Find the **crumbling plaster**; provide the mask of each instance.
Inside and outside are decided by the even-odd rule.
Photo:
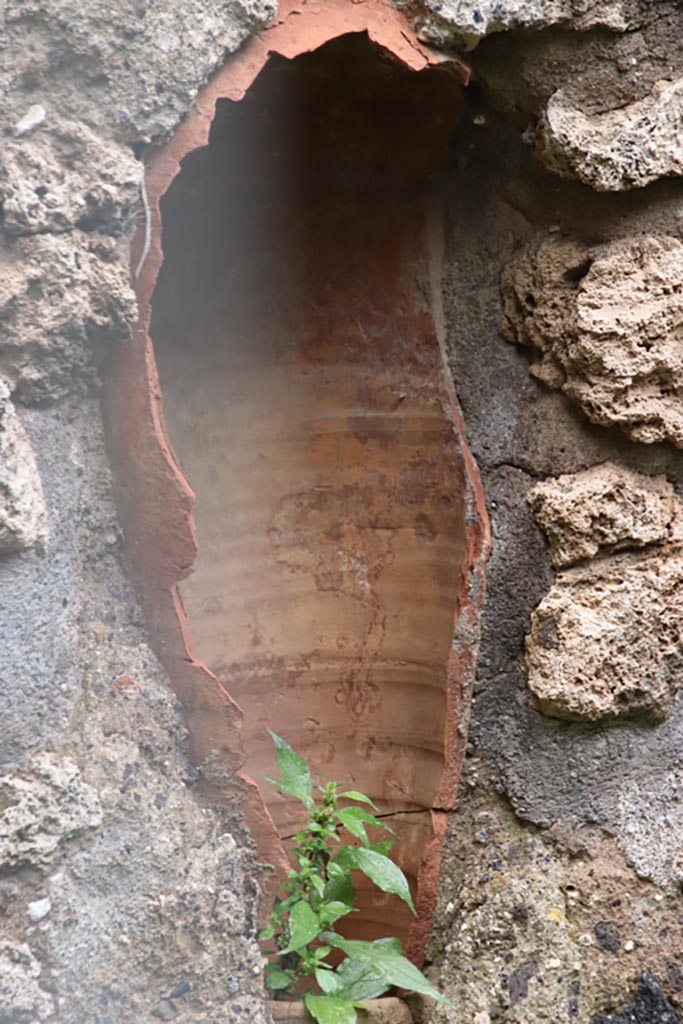
[[[0,965],[9,982],[0,996],[0,1021],[130,1024],[143,1020],[263,1022],[259,956],[253,941],[255,874],[243,828],[197,802],[178,705],[148,645],[144,622],[119,564],[120,539],[101,434],[96,366],[109,346],[125,343],[135,312],[128,276],[128,250],[147,148],[170,135],[212,69],[274,14],[270,3],[8,2],[2,11],[2,87],[0,372],[14,398],[2,421],[34,451],[22,460],[30,494],[43,496],[49,527],[12,526],[13,549],[0,557],[3,729],[0,834],[13,859],[0,881]],[[423,1007],[423,1018],[458,1024],[590,1020],[635,997],[638,976],[648,969],[680,1015],[683,999],[679,909],[683,711],[674,700],[664,722],[566,723],[530,707],[523,653],[532,613],[553,586],[554,571],[526,495],[539,481],[611,462],[683,487],[681,453],[667,440],[646,445],[615,428],[590,424],[574,400],[528,377],[528,354],[500,339],[500,275],[523,246],[562,236],[581,248],[631,246],[637,236],[683,240],[679,158],[668,125],[683,66],[681,5],[631,1],[605,4],[431,4],[407,10],[426,37],[444,46],[476,46],[470,123],[452,149],[452,187],[446,186],[445,310],[454,374],[472,446],[483,474],[495,534],[471,743],[459,809],[453,818],[430,953],[437,979],[461,1007],[454,1013]],[[21,808],[36,808],[33,827],[47,853],[18,865],[9,827]],[[57,828],[41,829],[41,810],[55,801]],[[640,148],[651,130],[663,140],[656,155]],[[667,1007],[646,983],[651,1017]],[[46,763],[53,777],[71,780],[64,790],[45,779]],[[68,815],[58,812],[62,792],[70,793]]]

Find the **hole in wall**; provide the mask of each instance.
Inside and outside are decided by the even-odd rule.
[[[454,625],[477,626],[486,527],[483,500],[464,440],[432,310],[434,274],[429,215],[462,103],[458,78],[441,69],[407,70],[363,33],[354,31],[293,59],[272,55],[244,95],[217,101],[207,145],[189,151],[162,191],[163,263],[152,298],[151,347],[143,317],[136,350],[122,356],[105,389],[105,409],[131,563],[156,643],[187,710],[197,761],[210,752],[233,756],[231,735],[218,743],[222,714],[241,725],[247,779],[272,769],[273,749],[265,727],[276,730],[307,758],[320,782],[332,777],[373,797],[398,834],[395,855],[416,894],[418,921],[397,899],[360,887],[360,912],[351,918],[350,934],[365,938],[397,934],[418,960],[433,907],[446,810],[453,804],[461,757],[473,644],[453,645]],[[299,806],[263,783],[262,794],[280,837],[300,827]],[[115,417],[125,394],[129,418],[124,425]]]
[[[322,775],[369,794],[384,814],[396,815],[397,856],[414,889],[443,770],[449,657],[461,567],[466,553],[464,472],[443,389],[441,354],[425,298],[422,192],[442,162],[460,110],[459,85],[439,70],[415,75],[382,56],[364,35],[349,35],[293,61],[273,57],[241,102],[219,101],[208,146],[189,156],[161,204],[165,258],[153,300],[152,335],[160,376],[166,422],[176,455],[197,497],[194,513],[198,550],[193,573],[180,587],[196,649],[243,709],[247,773],[256,780],[272,766],[273,750],[266,726],[282,734]],[[359,895],[360,912],[349,925],[358,938],[408,933],[411,912],[371,886]],[[264,786],[264,796],[281,836],[301,828],[301,804]]]

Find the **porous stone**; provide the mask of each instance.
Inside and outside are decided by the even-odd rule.
[[[38,1019],[43,1020],[52,1016],[55,1008],[51,995],[42,989],[39,981],[42,971],[41,964],[32,953],[28,945],[24,943],[17,944],[0,939],[0,1024],[22,1024]]]
[[[4,807],[0,820],[0,866],[4,869],[20,866],[46,867],[62,843],[100,825],[103,818],[97,791],[82,781],[79,769],[73,762],[43,752],[18,773],[8,774],[0,778],[0,806]]]
[[[624,778],[618,793],[618,822],[622,849],[640,877],[650,879],[678,900],[683,882],[683,846],[680,838],[683,833],[683,786],[679,771],[670,770],[664,778],[642,773],[633,778]]]
[[[474,1024],[480,1014],[492,1024],[565,1024],[591,1021],[598,1012],[633,1002],[634,972],[644,963],[660,970],[667,992],[675,991],[673,1002],[681,1007],[674,965],[678,961],[680,889],[672,887],[666,896],[651,882],[636,876],[613,839],[600,838],[598,830],[580,829],[568,845],[572,808],[571,793],[567,794],[567,817],[550,832],[526,828],[502,797],[489,790],[486,764],[476,757],[469,761],[472,780],[478,778],[477,787],[466,786],[449,827],[448,844],[453,856],[447,865],[427,955],[441,991],[459,1007],[467,1006],[467,1014],[418,1000],[422,1013],[415,1016],[423,1024]],[[609,1024],[659,1024],[656,1001],[651,1002],[652,1017],[620,1017]],[[485,854],[470,839],[484,823],[490,838]],[[676,818],[663,844],[649,840],[652,848],[675,840]],[[650,819],[643,827],[656,828],[658,823]],[[614,949],[618,937],[622,940],[617,954]],[[650,797],[649,787],[639,800]],[[675,794],[667,791],[669,805]]]
[[[537,521],[547,535],[551,560],[558,569],[594,557],[601,549],[616,550],[627,548],[638,548],[665,540],[677,505],[674,488],[664,477],[651,477],[611,463],[605,463],[581,472],[552,478],[534,486],[529,493],[528,499]]]
[[[55,400],[92,382],[97,358],[109,345],[127,341],[136,315],[136,305],[126,265],[121,261],[117,242],[105,236],[75,230],[65,235],[44,234],[0,241],[0,327],[3,331],[3,341],[0,347],[0,371],[23,402],[42,402]]]
[[[531,617],[531,627],[526,642],[528,683],[534,705],[547,715],[570,720],[597,720],[641,713],[659,719],[668,713],[683,664],[683,629],[680,612],[680,593],[683,586],[683,553],[666,550],[659,556],[640,557],[624,554],[561,574]]]
[[[548,169],[564,176],[575,178],[598,191],[621,191],[642,187],[659,178],[683,174],[683,79],[672,81],[661,81],[656,83],[650,95],[620,108],[594,114],[587,114],[572,103],[560,88],[549,99],[539,126],[536,147],[539,158]]]
[[[624,239],[592,247],[562,238],[552,238],[524,249],[506,267],[502,276],[504,315],[501,331],[509,341],[533,348],[536,358],[529,371],[548,387],[557,388],[576,401],[591,421],[604,426],[617,425],[633,440],[648,443],[667,440],[683,448],[683,245],[676,237],[648,236]]]
[[[47,544],[49,532],[47,511],[33,449],[11,399],[8,385],[0,379],[0,555]]]
[[[639,979],[638,991],[631,1002],[612,1013],[600,1014],[593,1019],[592,1024],[680,1024],[680,1019],[674,1008],[666,998],[659,979],[650,972],[644,972]]]
[[[0,55],[0,87],[7,100],[5,109],[14,124],[25,115],[27,92],[34,104],[41,104],[70,118],[91,126],[99,123],[107,133],[146,141],[169,132],[192,104],[198,88],[227,53],[234,52],[250,33],[260,30],[278,11],[274,0],[207,0],[199,6],[168,1],[133,0],[125,5],[112,0],[83,4],[73,0],[8,0],[3,9],[3,51]]]
[[[49,132],[36,132],[29,138],[5,143],[0,160],[0,196],[6,230],[13,234],[66,231],[76,226],[86,228],[96,224],[99,231],[120,234],[126,228],[139,193],[142,176],[142,166],[128,149],[117,143],[104,142],[86,125],[64,121]]]
[[[578,0],[496,0],[426,0],[422,32],[425,38],[440,45],[458,45],[470,51],[487,35],[515,29],[536,29],[568,24],[580,31],[600,27],[622,32],[628,24],[625,0],[591,0],[587,3]]]

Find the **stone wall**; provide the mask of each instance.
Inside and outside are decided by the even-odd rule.
[[[428,968],[460,1009],[420,1008],[424,1021],[458,1023],[675,1021],[683,1008],[683,945],[679,893],[683,879],[680,669],[682,430],[682,116],[683,10],[673,1],[425,3],[405,9],[426,39],[443,48],[467,49],[474,73],[468,122],[454,142],[444,188],[446,243],[443,287],[452,368],[471,443],[484,478],[494,534],[473,726],[459,808],[452,817]],[[144,623],[120,564],[121,543],[102,438],[96,369],[111,347],[125,343],[136,314],[127,267],[133,219],[141,210],[142,158],[178,124],[210,72],[275,13],[269,0],[230,2],[9,0],[3,11],[0,284],[0,626],[3,656],[0,674],[0,1023],[124,1024],[147,1020],[264,1022],[254,916],[258,874],[243,822],[204,805],[186,754],[182,711],[148,645]]]
[[[0,250],[0,629],[2,656],[0,679],[0,1018],[3,1024],[55,1020],[86,1024],[124,1024],[146,1020],[262,1022],[261,959],[254,940],[256,880],[244,827],[204,806],[195,794],[196,774],[187,761],[181,713],[148,643],[142,618],[120,564],[121,531],[117,523],[102,436],[97,367],[111,346],[126,343],[136,310],[127,270],[133,219],[141,206],[142,154],[172,130],[213,68],[273,14],[273,7],[264,3],[67,3],[38,1],[3,6],[0,69],[3,96],[0,192],[3,214]]]
[[[425,1010],[424,1020],[490,1022],[678,1021],[683,1001],[680,895],[683,866],[680,790],[682,777],[680,521],[683,468],[679,430],[683,328],[679,258],[683,232],[680,127],[683,12],[679,5],[657,4],[498,4],[494,26],[483,5],[442,5],[426,19],[425,30],[441,39],[473,42],[473,23],[497,31],[467,55],[475,68],[469,129],[454,144],[447,194],[446,308],[453,371],[470,441],[483,478],[494,535],[470,744],[457,812],[452,816],[432,951],[436,975],[464,1013]]]

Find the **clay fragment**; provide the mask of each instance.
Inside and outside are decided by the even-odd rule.
[[[413,1024],[413,1017],[408,1006],[403,1000],[393,997],[387,997],[378,999],[365,1001],[364,1008],[358,1010],[358,1024]],[[274,1024],[280,1024],[286,1022],[293,1024],[313,1024],[313,1019],[306,1009],[303,1003],[290,1001],[269,1001],[269,1008],[270,1015]]]

